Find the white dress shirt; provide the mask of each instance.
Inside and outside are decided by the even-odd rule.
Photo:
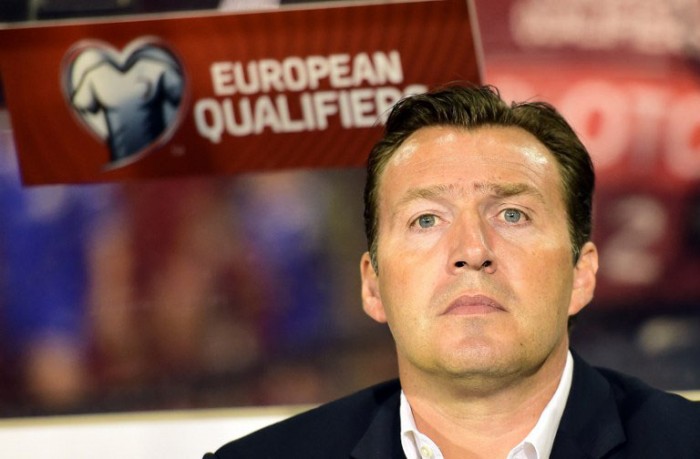
[[[565,367],[558,386],[552,398],[547,404],[534,427],[523,440],[510,451],[505,459],[548,459],[550,455],[559,423],[562,417],[571,386],[573,371],[573,357],[568,351]],[[417,429],[411,408],[405,395],[402,390],[400,401],[401,444],[407,459],[443,459],[443,455],[435,443]]]

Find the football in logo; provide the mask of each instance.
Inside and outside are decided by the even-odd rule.
[[[62,86],[67,102],[85,127],[105,143],[110,153],[109,166],[118,167],[132,162],[170,138],[180,121],[185,90],[185,77],[182,66],[175,54],[156,38],[144,37],[133,41],[120,51],[105,43],[94,41],[83,41],[74,46],[65,56],[62,68]]]

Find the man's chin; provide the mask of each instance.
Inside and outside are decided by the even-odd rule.
[[[469,346],[460,348],[459,351],[448,354],[449,358],[443,362],[443,368],[447,374],[451,375],[455,378],[467,381],[488,380],[494,380],[508,378],[523,371],[523,365],[516,356],[504,351],[496,346],[485,345],[482,343],[478,346]]]

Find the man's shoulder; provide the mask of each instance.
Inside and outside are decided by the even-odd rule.
[[[624,458],[629,457],[648,457],[699,458],[700,451],[700,404],[671,393],[654,388],[637,378],[608,369],[592,367],[574,353],[574,376],[569,396],[552,451],[551,458],[596,457]]]
[[[654,419],[660,424],[670,427],[678,424],[696,427],[695,432],[700,432],[700,403],[689,400],[679,395],[658,389],[651,386],[639,379],[613,370],[602,368],[596,368],[610,384],[613,395],[617,403],[621,418],[628,423],[640,422],[645,419]]]
[[[595,372],[606,381],[607,395],[599,399],[602,404],[606,399],[614,404],[614,411],[609,411],[601,405],[595,407],[595,413],[588,418],[599,425],[598,432],[601,438],[611,438],[613,432],[619,432],[620,451],[625,451],[628,457],[659,457],[692,458],[700,457],[700,403],[691,401],[681,396],[652,387],[638,378],[605,368],[596,368]],[[595,406],[595,402],[589,399],[581,402]],[[614,427],[617,422],[619,427]]]
[[[225,445],[216,452],[216,458],[221,459],[251,457],[280,458],[284,457],[331,458],[333,452],[339,457],[347,457],[354,446],[364,434],[379,408],[395,401],[397,408],[400,389],[399,380],[392,380],[368,388],[297,415],[259,430]]]

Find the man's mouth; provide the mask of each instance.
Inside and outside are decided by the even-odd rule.
[[[501,304],[489,297],[482,295],[463,295],[452,302],[443,313],[442,315],[466,315],[485,314],[497,312],[505,312],[506,310]]]

